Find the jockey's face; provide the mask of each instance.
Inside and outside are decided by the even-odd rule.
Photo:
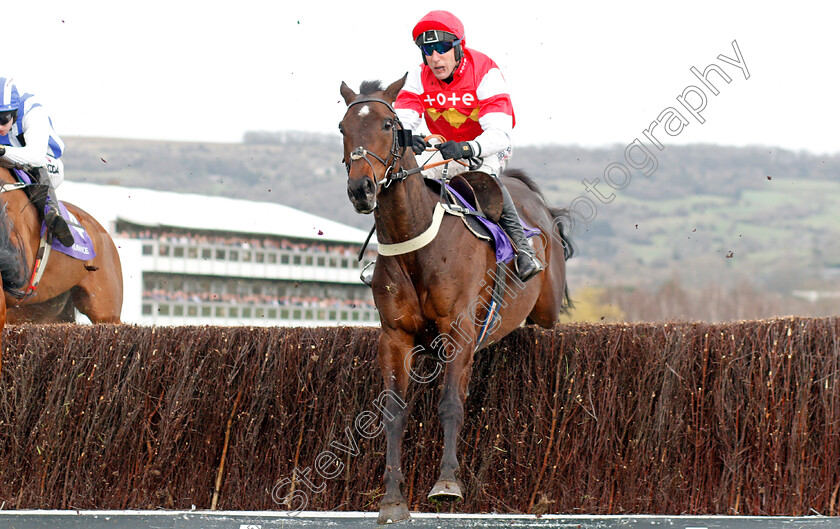
[[[4,136],[8,135],[14,123],[14,119],[12,119],[11,113],[4,112],[0,114],[0,131],[0,135]]]
[[[440,80],[445,80],[451,76],[457,64],[455,57],[455,48],[452,48],[446,52],[441,54],[434,50],[431,55],[426,55],[426,61],[434,76]]]

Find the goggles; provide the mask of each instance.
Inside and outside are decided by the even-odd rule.
[[[6,125],[13,119],[14,115],[14,111],[7,111],[9,112],[4,112],[0,113],[0,126],[4,126]]]
[[[421,44],[420,47],[425,56],[432,56],[433,52],[436,52],[441,55],[451,50],[452,48],[460,43],[460,40],[453,41],[445,41],[437,42],[429,44]]]

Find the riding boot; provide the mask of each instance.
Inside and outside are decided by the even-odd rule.
[[[56,194],[49,175],[46,168],[40,167],[38,170],[39,183],[46,187],[46,193],[38,193],[40,200],[32,199],[36,206],[44,216],[44,222],[48,233],[51,233],[64,247],[71,247],[74,242],[74,237],[66,221],[60,214]]]
[[[516,267],[517,275],[522,282],[526,282],[538,273],[544,270],[544,266],[540,263],[536,256],[530,239],[526,238],[515,206],[509,193],[503,184],[499,182],[503,197],[503,205],[499,224],[509,236],[517,250]]]

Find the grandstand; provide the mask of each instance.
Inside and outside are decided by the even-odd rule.
[[[99,220],[115,240],[122,260],[124,283],[123,322],[142,325],[248,325],[259,326],[374,325],[379,323],[370,290],[359,281],[360,268],[372,259],[371,248],[362,264],[356,259],[367,232],[279,204],[65,181],[58,190],[59,199],[81,206]]]

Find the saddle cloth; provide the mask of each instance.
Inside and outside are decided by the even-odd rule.
[[[497,262],[508,262],[512,260],[515,254],[513,247],[509,238],[502,228],[497,224],[480,215],[464,215],[464,221],[472,231],[473,226],[469,226],[468,219],[477,219],[480,224],[489,233],[489,240],[494,247]],[[476,211],[472,204],[450,186],[447,184],[447,189],[452,195],[458,201],[459,205],[470,211]],[[539,229],[531,227],[520,218],[520,222],[527,239],[541,232]]]
[[[74,238],[74,244],[70,247],[66,247],[54,238],[51,245],[52,249],[77,259],[86,261],[94,258],[96,254],[94,249],[93,242],[89,235],[79,221],[67,209],[63,203],[59,200],[59,211],[61,216],[67,221]],[[26,184],[33,184],[31,177],[25,171],[15,168],[14,172],[19,181]],[[42,218],[40,234],[43,237],[46,231],[46,227]]]

